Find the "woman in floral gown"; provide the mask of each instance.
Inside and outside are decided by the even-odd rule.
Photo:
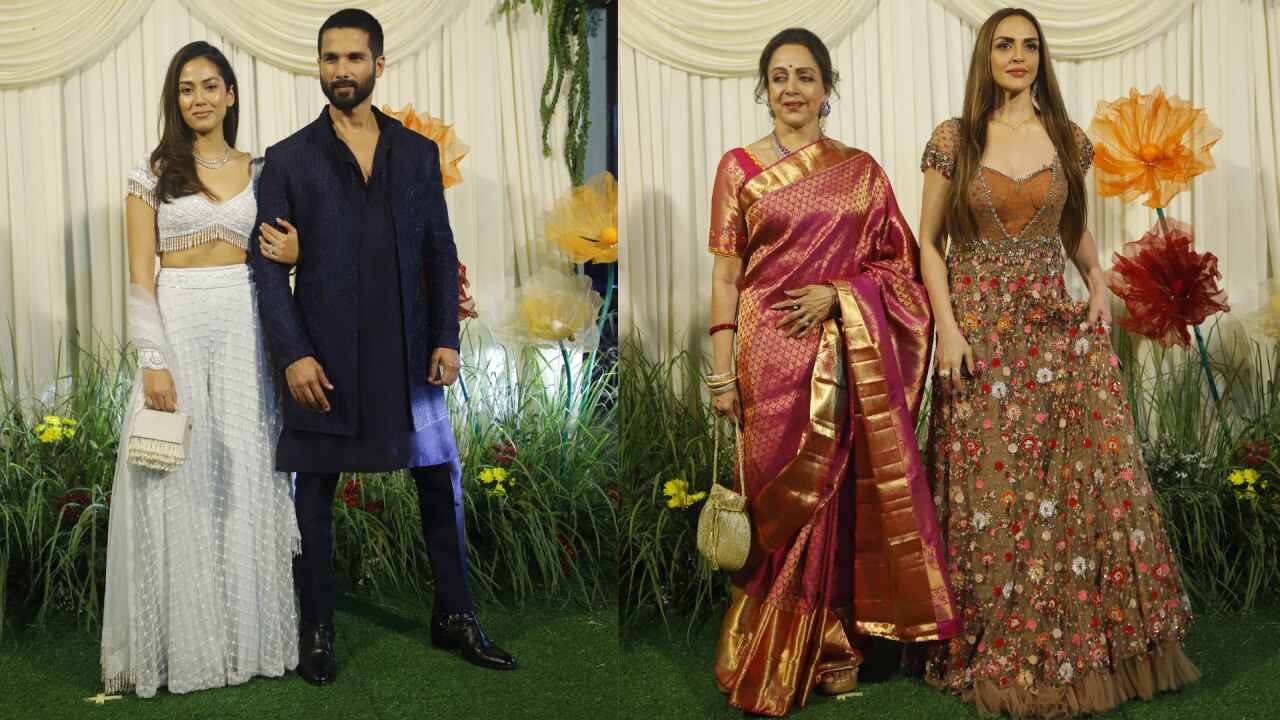
[[[938,125],[923,154],[922,169],[926,174],[920,230],[923,274],[937,325],[936,375],[927,459],[963,628],[958,636],[932,648],[926,680],[975,704],[982,715],[1067,717],[1105,711],[1128,700],[1177,687],[1200,675],[1180,648],[1191,614],[1141,457],[1116,358],[1108,337],[1107,293],[1092,236],[1085,226],[1085,174],[1092,160],[1092,145],[1065,112],[1040,26],[1029,12],[1007,9],[996,13],[980,28],[967,82],[964,115]],[[1075,303],[1064,287],[1064,249],[1091,289],[1087,303]]]

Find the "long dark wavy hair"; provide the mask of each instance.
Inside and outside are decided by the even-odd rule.
[[[974,237],[977,233],[977,222],[969,203],[968,188],[974,177],[986,145],[988,120],[995,110],[1000,90],[993,76],[990,58],[996,27],[1008,16],[1024,17],[1033,25],[1039,38],[1039,69],[1033,82],[1036,92],[1039,117],[1058,153],[1059,164],[1066,181],[1066,202],[1062,215],[1061,234],[1068,256],[1074,255],[1085,228],[1087,204],[1084,176],[1080,163],[1080,154],[1053,69],[1048,43],[1036,18],[1026,10],[1018,8],[1004,8],[991,15],[979,29],[967,77],[963,114],[960,120],[960,139],[956,148],[955,169],[946,202],[945,226],[949,237]]]
[[[196,132],[186,123],[180,107],[178,83],[182,70],[188,62],[200,58],[206,58],[215,65],[229,93],[239,91],[235,74],[223,53],[205,41],[195,41],[181,48],[173,57],[166,73],[161,99],[160,128],[160,142],[150,155],[151,169],[158,179],[155,191],[157,202],[162,203],[174,198],[200,193],[216,200],[221,199],[205,185],[198,176],[192,150]],[[235,146],[238,127],[239,101],[226,108],[223,124],[224,138],[231,147]]]

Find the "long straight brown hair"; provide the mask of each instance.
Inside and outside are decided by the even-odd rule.
[[[150,156],[151,169],[158,179],[155,192],[158,204],[178,197],[202,193],[217,201],[221,199],[199,179],[192,150],[196,132],[185,121],[179,102],[178,82],[183,68],[192,60],[205,57],[216,66],[229,94],[234,91],[238,94],[238,84],[233,70],[221,51],[204,41],[195,41],[181,48],[173,57],[166,73],[161,100],[160,127],[161,139]],[[231,147],[235,146],[238,127],[239,102],[237,97],[237,102],[227,108],[223,123],[224,138]]]
[[[1066,202],[1062,216],[1062,238],[1068,257],[1076,251],[1085,227],[1087,200],[1079,150],[1054,73],[1049,48],[1040,24],[1029,11],[1019,8],[1004,8],[992,14],[979,29],[967,78],[963,114],[960,120],[960,137],[956,148],[955,167],[946,202],[946,230],[951,238],[975,237],[978,225],[969,202],[968,188],[973,179],[986,146],[988,121],[995,109],[1000,90],[993,76],[990,57],[996,28],[1008,16],[1024,17],[1034,26],[1039,39],[1039,68],[1033,83],[1037,94],[1038,115],[1057,151],[1060,169],[1066,180]]]

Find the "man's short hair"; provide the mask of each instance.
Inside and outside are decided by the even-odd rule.
[[[328,18],[320,28],[317,38],[317,54],[322,53],[322,38],[326,30],[337,28],[353,28],[363,31],[368,37],[368,44],[374,60],[383,54],[384,35],[380,24],[372,14],[360,9],[350,8],[339,11]]]

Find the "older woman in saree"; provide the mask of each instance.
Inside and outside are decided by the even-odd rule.
[[[806,705],[815,686],[833,694],[855,689],[862,637],[873,635],[911,643],[948,638],[958,630],[958,618],[941,554],[941,539],[913,429],[922,396],[932,331],[928,300],[919,279],[918,250],[883,171],[870,155],[821,135],[837,76],[823,42],[806,29],[787,29],[772,38],[761,55],[757,96],[767,104],[775,125],[771,135],[722,156],[714,186],[710,249],[715,255],[712,292],[713,406],[739,426],[739,469],[752,520],[752,545],[747,565],[732,577],[736,597],[723,622],[715,676],[732,706],[763,715],[783,716],[793,704]]]

